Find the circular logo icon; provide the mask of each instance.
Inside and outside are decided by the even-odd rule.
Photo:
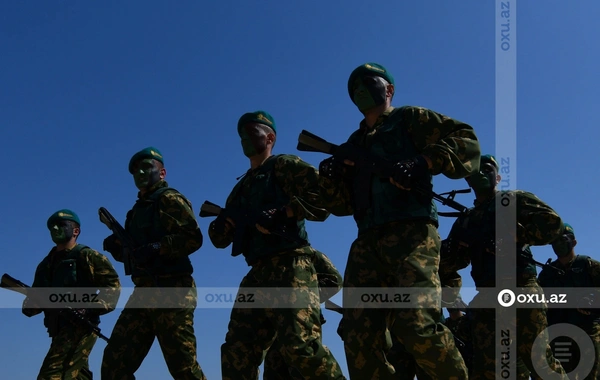
[[[504,307],[509,307],[513,305],[516,299],[514,292],[509,289],[505,289],[501,291],[500,291],[497,298],[500,305]]]
[[[566,323],[560,323],[548,327],[537,336],[532,347],[532,361],[535,371],[545,379],[563,379],[563,376],[551,370],[547,365],[545,359],[541,365],[539,358],[545,358],[548,345],[557,338],[563,337],[563,339],[557,339],[553,356],[559,361],[569,361],[572,356],[579,356],[579,362],[577,366],[567,373],[567,375],[577,372],[581,378],[585,378],[589,374],[593,367],[595,360],[595,352],[594,343],[586,332],[577,326]],[[578,346],[569,348],[571,341]],[[565,337],[570,339],[564,339]]]

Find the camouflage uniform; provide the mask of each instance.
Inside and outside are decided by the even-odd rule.
[[[559,308],[549,308],[548,313],[548,324],[552,325],[560,323],[570,323],[584,330],[592,340],[595,348],[595,352],[581,352],[578,357],[583,358],[595,357],[594,365],[589,375],[572,372],[578,364],[579,360],[570,360],[562,363],[571,380],[595,380],[600,378],[599,358],[600,352],[600,309],[583,310]],[[563,275],[551,269],[543,269],[540,273],[538,279],[541,286],[553,288],[573,287],[600,288],[600,262],[584,255],[577,255],[573,261],[563,265],[558,259],[549,264],[564,271]],[[596,300],[590,300],[597,302],[598,294],[594,293]]]
[[[206,379],[197,361],[197,348],[193,325],[194,312],[197,304],[197,295],[195,282],[192,276],[193,268],[188,256],[202,247],[203,237],[194,215],[191,203],[180,192],[168,187],[166,180],[161,180],[150,187],[145,195],[138,194],[138,199],[132,210],[128,212],[124,228],[134,241],[137,249],[141,250],[156,243],[160,243],[160,250],[144,264],[133,263],[132,278],[135,288],[113,329],[109,344],[105,348],[101,367],[102,379],[135,379],[134,373],[138,370],[149,351],[156,336],[170,373],[176,379]],[[105,247],[117,261],[123,262],[123,251],[105,242]]]
[[[394,373],[405,373],[407,368],[394,368],[384,356],[388,348],[385,341],[385,329],[393,324],[391,334],[400,340],[421,369],[432,378],[463,379],[467,377],[467,369],[449,331],[439,320],[442,314],[437,300],[429,298],[425,300],[428,305],[414,309],[369,308],[358,309],[346,303],[346,296],[354,287],[381,288],[429,288],[440,291],[440,282],[438,274],[440,239],[437,229],[438,224],[436,207],[430,195],[422,196],[415,192],[401,190],[388,182],[375,177],[370,181],[371,207],[359,215],[354,211],[353,182],[321,177],[322,197],[327,209],[336,216],[354,215],[358,228],[358,237],[351,246],[344,276],[344,338],[347,361],[351,378],[368,379],[378,375],[380,379],[392,379]],[[389,107],[377,120],[372,130],[368,130],[363,119],[359,129],[350,136],[348,143],[368,149],[373,154],[393,162],[411,159],[421,154],[428,157],[433,165],[425,180],[425,187],[431,187],[434,175],[442,174],[453,179],[463,178],[478,168],[480,149],[475,133],[469,125],[424,108],[407,106],[398,108]]]
[[[99,289],[100,291],[95,299],[89,298],[90,304],[74,303],[69,305],[85,313],[85,318],[95,325],[100,324],[100,316],[113,311],[116,307],[120,295],[121,285],[117,273],[108,259],[98,252],[82,244],[78,244],[71,248],[58,251],[55,246],[38,266],[36,270],[32,288],[70,288],[64,290],[71,293],[70,300],[76,302]],[[89,368],[89,356],[97,340],[97,336],[84,324],[75,320],[57,306],[43,305],[28,297],[23,304],[23,314],[29,317],[45,312],[44,323],[52,340],[50,348],[44,360],[38,375],[37,380],[91,380],[93,376]],[[86,290],[82,295],[78,287]]]
[[[266,208],[287,206],[292,208],[294,217],[281,222],[297,235],[296,241],[289,241],[273,234],[263,234],[251,225],[246,229],[242,253],[251,269],[241,282],[239,294],[245,294],[244,288],[279,288],[282,294],[256,294],[254,308],[250,309],[236,299],[231,315],[225,342],[222,346],[222,375],[224,380],[243,379],[256,380],[264,353],[276,339],[281,347],[278,351],[282,354],[288,367],[308,380],[319,379],[344,379],[339,365],[327,347],[322,344],[318,282],[314,261],[316,251],[310,247],[304,227],[304,220],[324,221],[328,215],[326,211],[310,206],[318,201],[318,174],[315,168],[293,155],[270,156],[259,168],[249,170],[241,181],[233,189],[226,202],[225,209],[251,213],[258,212]],[[228,233],[215,231],[216,220],[209,225],[209,237],[216,248],[227,248],[234,240],[234,229]],[[292,288],[297,300],[290,299]]]
[[[483,308],[481,304],[489,301],[490,295],[486,292],[486,288],[507,287],[514,288],[515,281],[521,293],[541,294],[542,290],[536,280],[536,267],[531,262],[532,256],[531,251],[526,245],[545,245],[550,243],[560,235],[562,223],[560,217],[556,212],[532,193],[518,190],[512,191],[495,191],[495,195],[484,202],[474,201],[475,206],[456,219],[448,237],[443,243],[440,273],[443,283],[457,291],[463,282],[457,271],[472,265],[471,275],[479,292],[469,305],[472,315],[471,323],[474,355],[471,379],[495,379],[499,376],[496,364],[496,350],[500,349],[491,338],[496,336],[496,310],[492,308]],[[545,374],[537,374],[533,367],[533,359],[550,373],[565,374],[560,363],[554,358],[548,341],[544,353],[531,352],[535,338],[540,334],[547,339],[546,304],[538,308],[517,308],[516,325],[509,331],[516,331],[518,364],[517,369],[519,379],[529,379],[529,371],[534,379],[541,379]],[[516,237],[506,236],[496,236],[496,205],[499,200],[507,200],[507,204],[516,204]],[[514,274],[507,274],[496,282],[496,256],[501,258],[503,254],[501,247],[515,241],[522,254],[517,257],[517,266]],[[500,312],[507,310],[501,307]]]
[[[316,249],[313,263],[314,263],[320,290],[320,304],[324,302],[338,293],[341,289],[343,279],[341,275],[327,256]],[[303,380],[304,378],[298,373],[292,372],[292,367],[288,367],[283,356],[280,351],[282,346],[277,338],[272,346],[266,351],[263,380]],[[321,309],[320,320],[322,325],[326,322]]]

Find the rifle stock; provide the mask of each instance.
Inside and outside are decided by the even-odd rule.
[[[30,292],[31,287],[9,275],[6,273],[2,275],[0,282],[0,287],[9,290],[17,292],[26,296],[27,297],[31,297]],[[64,310],[68,311],[69,315],[74,318],[81,323],[84,323],[88,329],[99,337],[107,342],[110,339],[101,333],[101,329],[93,324],[88,320],[80,313],[74,309],[70,307],[65,307]]]
[[[347,159],[355,163],[355,168],[364,176],[368,178],[361,178],[353,181],[353,186],[354,194],[360,194],[355,200],[355,206],[357,213],[364,212],[369,207],[370,189],[370,182],[368,179],[372,175],[376,175],[382,179],[387,179],[393,176],[393,163],[381,158],[374,156],[362,147],[353,146],[348,143],[340,145],[333,144],[318,136],[303,129],[298,138],[297,150],[301,151],[325,153],[343,159]],[[460,213],[465,212],[468,208],[453,200],[456,193],[468,193],[472,189],[458,190],[444,194],[452,194],[447,198],[434,192],[430,188],[426,189],[420,186],[415,186],[415,190],[422,195],[433,198],[443,204],[456,210]]]
[[[131,275],[132,271],[132,256],[131,252],[133,249],[133,243],[131,239],[125,230],[106,208],[100,207],[98,211],[99,215],[100,221],[107,226],[121,243],[123,248],[122,253],[122,258],[124,265],[125,276]]]

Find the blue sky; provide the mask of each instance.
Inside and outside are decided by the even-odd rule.
[[[350,0],[342,1],[265,2],[219,1],[137,2],[13,1],[0,4],[0,119],[4,184],[0,192],[3,201],[1,271],[30,284],[36,267],[53,245],[45,225],[48,216],[60,208],[76,210],[83,222],[80,242],[100,251],[108,230],[97,218],[100,205],[111,211],[122,223],[138,194],[126,166],[132,154],[152,144],[164,153],[168,182],[191,199],[196,215],[204,199],[222,204],[239,177],[249,166],[236,133],[236,122],[243,113],[260,109],[271,112],[279,128],[275,153],[297,154],[315,166],[326,156],[296,151],[297,136],[303,128],[336,142],[344,142],[362,118],[345,91],[347,78],[355,67],[370,60],[385,65],[396,78],[395,106],[418,104],[473,125],[485,153],[493,153],[496,146],[496,76],[507,77],[504,67],[496,67],[495,42],[499,38],[495,15],[499,2],[477,0],[368,3]],[[598,2],[509,2],[518,27],[510,32],[517,59],[516,85],[517,112],[516,141],[501,142],[515,148],[518,179],[512,186],[535,193],[574,226],[579,242],[576,251],[600,259],[593,242],[600,206],[597,200],[596,147],[599,135],[595,108],[600,80],[597,71]],[[32,379],[36,375],[50,343],[40,316],[28,319],[20,311],[20,298],[2,291],[0,301],[0,365],[5,379]],[[248,269],[242,257],[232,258],[229,250],[216,250],[207,238],[203,247],[191,256],[197,287],[236,287]],[[227,330],[229,309],[197,308],[195,317],[199,362],[209,380],[220,378],[220,348]],[[343,273],[349,248],[357,233],[353,218],[331,218],[322,223],[307,223],[312,246],[326,253]],[[170,379],[157,342],[136,374],[139,379]],[[336,333],[339,315],[325,311],[324,340],[347,373],[342,343]],[[467,187],[463,180],[452,181],[440,176],[434,180],[437,192]],[[90,357],[91,370],[99,377],[104,341],[98,341]],[[121,309],[102,318],[101,330],[109,335]],[[533,251],[538,262],[555,256],[549,247],[536,247]],[[439,231],[445,238],[453,220],[442,217]],[[457,195],[457,201],[471,206],[473,194]],[[473,286],[468,267],[463,273],[465,287]],[[116,263],[124,287],[133,285]],[[197,219],[205,236],[210,219]]]

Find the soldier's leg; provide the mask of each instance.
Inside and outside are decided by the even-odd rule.
[[[230,315],[230,319],[224,343],[221,347],[221,366],[222,380],[259,380],[259,367],[263,360],[264,352],[272,345],[276,335],[274,326],[268,321],[264,307],[270,306],[260,304],[255,293],[253,298],[255,302],[251,305],[242,303],[237,301],[248,295],[252,288],[258,289],[260,286],[256,279],[257,271],[253,268],[243,279]],[[256,305],[256,308],[249,308],[249,306]]]
[[[287,256],[279,259],[274,270],[278,277],[275,281],[284,289],[283,284],[289,289],[293,289],[293,294],[283,294],[279,301],[279,307],[271,309],[267,315],[277,330],[277,339],[282,347],[281,352],[293,376],[302,378],[306,380],[340,380],[345,378],[337,361],[328,348],[322,344],[321,333],[322,335],[319,295],[316,270],[313,266],[311,256],[305,255],[298,256]]]
[[[153,319],[158,342],[160,346],[166,363],[170,373],[174,379],[183,380],[194,379],[207,380],[197,360],[197,344],[193,326],[194,320],[194,308],[185,308],[183,309],[171,309],[155,310]]]
[[[52,343],[40,369],[37,380],[65,380],[88,379],[85,376],[86,370],[89,371],[89,356],[97,340],[97,336],[91,333],[82,326],[68,326],[61,329],[56,337],[52,338]]]
[[[121,313],[112,331],[109,342],[105,348],[103,355],[101,369],[101,380],[131,380],[135,379],[134,374],[139,368],[150,349],[153,343],[155,336],[153,325],[149,315],[149,309],[135,308],[128,309],[127,305]]]
[[[392,328],[392,334],[402,341],[407,352],[413,356],[418,366],[431,378],[457,379],[466,379],[468,375],[466,365],[454,341],[452,333],[444,324],[440,323],[442,312],[440,306],[441,285],[438,273],[439,265],[439,250],[441,243],[438,232],[433,225],[422,223],[410,223],[392,233],[387,233],[380,241],[381,258],[388,258],[389,262],[385,264],[394,268],[398,283],[393,286],[409,290],[427,289],[427,293],[410,295],[410,300],[416,308],[400,308],[394,310],[395,323]]]
[[[582,373],[579,377],[579,379],[590,380],[596,380],[600,379],[600,363],[599,365],[600,357],[600,326],[596,326],[593,332],[589,335],[593,342],[594,350],[593,352],[584,351],[580,354],[582,358],[590,358],[586,360],[593,360],[594,364],[589,374]]]
[[[414,380],[416,375],[418,380],[427,380],[431,379],[417,366],[413,357],[407,352],[402,344],[396,338],[391,348],[387,353],[386,357],[388,361],[397,371],[393,379],[402,380]]]
[[[276,339],[272,346],[268,349],[264,358],[264,369],[263,380],[303,380],[302,376],[299,378],[293,376],[290,371],[281,352],[282,347],[277,339]]]
[[[197,304],[197,292],[195,282],[191,275],[159,279],[159,284],[163,289],[161,293],[161,302],[165,308],[152,311],[152,318],[156,335],[166,363],[170,373],[174,379],[186,380],[190,379],[199,380],[207,380],[197,360],[197,343],[194,330],[194,315]]]
[[[533,379],[558,379],[569,380],[559,361],[555,358],[551,348],[547,327],[545,304],[543,308],[517,308],[517,347],[519,357],[531,373]],[[540,349],[534,349],[534,342],[536,338],[542,340]],[[535,369],[534,362],[536,363]],[[540,369],[539,372],[536,368]]]

